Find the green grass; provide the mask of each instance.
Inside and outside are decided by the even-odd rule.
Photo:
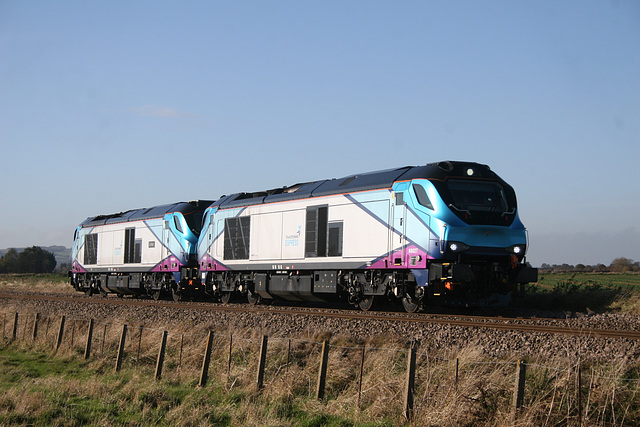
[[[578,312],[624,312],[632,314],[640,314],[640,274],[592,273],[544,273],[539,275],[538,282],[526,286],[525,297],[516,301],[516,305],[548,310],[554,310]]]
[[[317,411],[311,412],[304,408],[305,399],[277,399],[273,401],[250,390],[239,389],[229,392],[223,384],[211,384],[204,388],[195,387],[195,381],[153,380],[153,371],[149,368],[129,368],[117,373],[104,369],[104,363],[98,361],[84,362],[72,354],[62,357],[32,350],[28,351],[11,347],[0,348],[0,425],[197,425],[203,423],[211,425],[230,425],[253,424],[258,420],[268,420],[275,425],[322,426],[350,426],[355,424],[349,418]],[[369,425],[383,425],[378,422]]]
[[[135,370],[127,370],[121,373],[101,375],[93,364],[72,357],[52,357],[48,354],[34,351],[27,352],[12,348],[0,349],[0,389],[2,393],[0,400],[0,425],[22,424],[45,425],[81,425],[98,421],[119,424],[163,424],[171,411],[191,401],[200,402],[204,399],[215,401],[210,394],[215,394],[215,390],[196,390],[189,383],[184,384],[163,382],[157,383],[139,375]],[[213,417],[217,422],[230,418],[223,414]]]
[[[628,290],[640,292],[640,274],[630,273],[577,273],[541,273],[539,279],[538,284],[545,287],[550,288],[570,283],[570,284],[586,286],[594,286],[604,288],[620,288]]]

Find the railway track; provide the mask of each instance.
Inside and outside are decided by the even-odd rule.
[[[383,311],[367,312],[321,308],[278,306],[253,306],[246,304],[220,304],[205,302],[187,302],[157,301],[150,299],[106,297],[93,297],[20,292],[0,291],[0,299],[9,299],[70,302],[77,303],[151,307],[162,307],[212,311],[301,316],[315,316],[327,318],[389,322],[399,322],[433,324],[439,324],[472,328],[484,328],[501,330],[571,335],[572,336],[628,339],[635,340],[640,339],[640,331],[591,328],[557,324],[553,325],[534,323],[539,321],[558,323],[566,322],[565,320],[532,318],[510,318],[506,317],[440,314],[411,314]]]

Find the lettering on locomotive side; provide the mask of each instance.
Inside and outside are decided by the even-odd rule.
[[[299,246],[300,237],[302,232],[301,233],[302,226],[298,224],[298,230],[296,233],[292,234],[288,234],[284,236],[285,238],[284,242],[286,247]]]

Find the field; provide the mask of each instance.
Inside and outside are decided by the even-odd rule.
[[[633,290],[640,292],[640,274],[634,273],[622,273],[620,274],[614,273],[541,273],[538,284],[548,289],[554,289],[552,288],[559,285],[568,284],[605,288]]]

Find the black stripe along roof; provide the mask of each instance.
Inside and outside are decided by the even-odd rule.
[[[179,212],[186,216],[195,212],[202,212],[214,202],[199,200],[199,201],[181,202],[163,205],[147,208],[136,209],[118,213],[97,216],[88,218],[79,225],[86,227],[118,223],[144,220],[164,217],[166,213]]]
[[[410,166],[380,171],[352,175],[337,179],[323,180],[297,184],[287,187],[249,193],[239,193],[223,196],[212,205],[223,209],[241,207],[260,204],[355,192],[389,188],[393,186],[394,182],[419,178],[438,180],[444,180],[453,176],[466,176],[466,171],[470,168],[474,170],[474,177],[495,179],[499,179],[496,174],[491,171],[488,166],[471,162],[461,162],[448,161],[428,164],[424,166]]]

